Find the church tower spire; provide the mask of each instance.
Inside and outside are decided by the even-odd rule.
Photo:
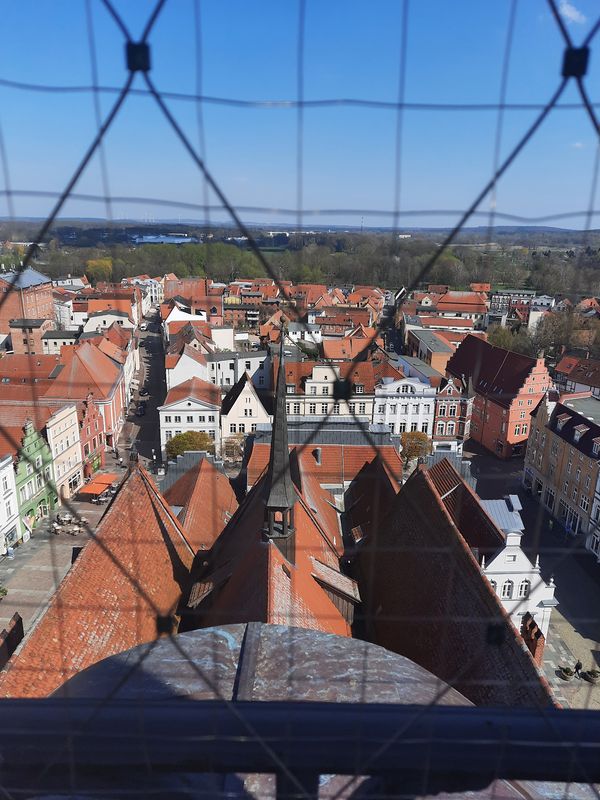
[[[296,491],[291,477],[288,439],[286,405],[286,386],[284,352],[285,330],[281,331],[280,359],[275,390],[275,399],[270,458],[266,479],[265,498],[265,514],[263,532],[265,539],[273,541],[284,556],[291,563],[295,563],[295,544],[294,505],[297,499]]]

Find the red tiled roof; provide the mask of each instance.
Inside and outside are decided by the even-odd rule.
[[[391,445],[382,446],[375,448],[365,439],[364,445],[323,444],[308,447],[300,452],[299,457],[303,475],[313,476],[319,484],[330,485],[338,485],[353,480],[363,467],[378,454],[395,480],[400,482],[402,475],[402,461],[396,449]],[[249,485],[254,485],[268,464],[271,444],[260,442],[255,443],[247,467],[247,480]],[[317,464],[314,453],[317,446],[320,450],[321,463]]]
[[[187,537],[194,550],[209,550],[213,545],[239,505],[227,477],[215,467],[211,461],[205,458],[174,483],[164,494],[165,500],[172,506],[183,506],[178,518]]]
[[[364,358],[368,357],[372,340],[361,338],[357,338],[345,337],[340,339],[323,340],[322,344],[323,358],[331,360],[351,360],[362,355]]]
[[[600,361],[589,359],[580,359],[578,364],[570,370],[568,376],[570,381],[586,386],[596,388],[600,387]]]
[[[168,393],[163,404],[165,406],[175,403],[188,398],[193,398],[212,405],[221,406],[221,393],[220,388],[195,376],[188,380],[171,388]]]
[[[327,582],[330,569],[339,574],[339,556],[336,548],[341,547],[341,532],[335,518],[335,530],[327,529],[311,509],[309,503],[314,503],[313,492],[328,494],[318,486],[308,488],[310,498],[299,492],[294,507],[296,557],[294,565],[286,561],[275,544],[263,541],[262,532],[264,521],[264,486],[261,480],[251,491],[217,541],[213,553],[208,557],[209,565],[200,580],[207,581],[213,575],[220,575],[222,583],[213,593],[210,605],[202,619],[203,626],[220,625],[232,622],[253,621],[298,626],[346,636],[350,636],[350,626],[313,575],[317,570],[320,581]],[[319,570],[315,562],[324,566]]]
[[[111,395],[122,375],[122,370],[106,355],[90,342],[84,341],[79,344],[63,346],[61,350],[60,359],[65,364],[63,368],[45,392],[46,397],[56,397],[74,399],[85,399],[90,392],[98,399],[108,399]]]
[[[131,300],[123,298],[107,298],[89,299],[88,302],[88,314],[91,314],[95,312],[101,312],[120,311],[126,313],[131,320],[133,319],[132,307]]]
[[[571,356],[563,356],[559,362],[556,366],[555,371],[557,373],[563,373],[569,375],[572,370],[578,365],[581,359],[579,357]]]
[[[54,371],[61,360],[61,356],[57,355],[41,355],[7,354],[0,358],[0,378],[9,378],[11,382],[22,382],[33,383],[34,379],[49,379],[50,374]]]
[[[357,563],[363,606],[372,641],[409,658],[449,683],[475,703],[484,705],[523,706],[552,706],[553,698],[547,681],[540,676],[530,654],[486,578],[462,533],[449,514],[431,477],[431,472],[420,468],[408,480],[397,495],[383,523],[359,552]],[[490,625],[495,630],[497,642],[489,643]]]
[[[358,529],[356,539],[360,540],[369,536],[378,528],[389,511],[399,488],[399,483],[390,471],[381,457],[377,453],[370,462],[366,462],[354,478],[344,495],[344,505],[351,530]]]
[[[157,616],[168,617],[175,614],[181,595],[187,593],[194,552],[178,523],[143,468],[137,466],[125,481],[97,528],[94,539],[89,541],[60,585],[48,608],[0,677],[0,697],[44,697],[54,691],[75,674],[104,658],[158,638]]]

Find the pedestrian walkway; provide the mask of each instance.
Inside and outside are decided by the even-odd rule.
[[[77,518],[84,523],[84,531],[76,537],[63,532],[56,535],[51,530],[52,517],[36,528],[28,542],[22,543],[14,549],[14,558],[0,558],[0,582],[7,590],[7,594],[0,602],[0,630],[5,628],[16,611],[22,616],[25,634],[44,610],[71,566],[74,553],[84,546],[90,537],[88,530],[94,531],[107,506],[96,505],[86,501],[73,499],[69,501],[69,508]]]
[[[584,670],[597,665],[593,662],[586,663],[584,654],[575,655],[565,642],[561,635],[565,628],[566,622],[556,609],[553,613],[553,620],[550,624],[547,642],[544,651],[542,670],[553,690],[556,699],[563,708],[583,708],[600,709],[600,685],[594,685],[581,678],[574,677],[571,681],[566,681],[558,674],[561,666],[574,668],[579,657],[582,661]]]

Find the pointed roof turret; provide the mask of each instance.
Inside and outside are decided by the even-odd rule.
[[[272,508],[278,510],[291,508],[296,501],[297,495],[291,478],[288,441],[286,402],[286,386],[283,338],[280,347],[280,360],[275,391],[275,401],[270,458],[266,482],[267,490],[266,509]]]
[[[264,535],[275,542],[282,553],[292,564],[295,560],[294,519],[293,507],[297,500],[297,494],[291,476],[287,426],[286,399],[286,386],[284,352],[284,336],[282,336],[280,346],[280,360],[275,390],[275,399],[270,458],[265,483],[265,506]]]

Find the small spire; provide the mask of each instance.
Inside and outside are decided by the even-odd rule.
[[[539,571],[540,567],[540,560],[539,553],[536,557],[535,565],[535,569]]]
[[[482,555],[481,564],[481,568],[482,572],[485,571],[486,563],[485,559],[485,555]]]
[[[288,441],[286,403],[286,385],[284,351],[284,328],[282,334],[280,345],[280,360],[275,390],[275,401],[270,458],[265,484],[265,517],[263,530],[266,537],[275,541],[282,553],[293,564],[295,560],[294,523],[293,509],[297,496],[291,476]]]

